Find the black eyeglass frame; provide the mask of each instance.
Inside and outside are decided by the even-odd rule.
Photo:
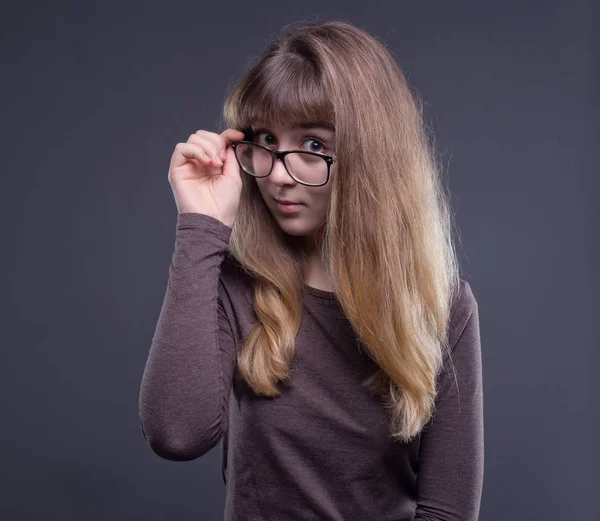
[[[297,150],[277,151],[251,141],[241,140],[231,142],[231,145],[234,150],[236,159],[241,169],[249,175],[253,177],[262,178],[269,176],[271,173],[276,160],[279,159],[283,164],[285,169],[292,178],[297,182],[303,185],[311,187],[318,187],[326,185],[329,182],[331,165],[338,160],[336,154],[324,154],[316,152]],[[298,179],[288,170],[284,160],[285,156],[291,153],[296,153],[313,155],[321,158],[325,160],[327,164],[327,177],[324,183],[320,184],[311,184],[303,182]],[[268,173],[262,176],[259,176],[252,174],[245,169],[237,155],[237,146],[240,144],[246,144],[261,148],[270,153],[272,159],[272,163]]]

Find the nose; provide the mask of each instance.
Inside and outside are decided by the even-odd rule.
[[[276,184],[286,183],[284,182],[296,184],[297,183],[291,176],[284,165],[282,160],[275,158],[274,162],[273,167],[270,174],[271,181]]]

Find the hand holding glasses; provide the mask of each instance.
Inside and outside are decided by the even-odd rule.
[[[203,130],[191,134],[186,143],[177,143],[170,162],[168,178],[175,198],[178,213],[196,213],[205,214],[219,220],[229,227],[233,226],[239,206],[242,182],[238,165],[234,158],[234,152],[231,143],[245,136],[240,130],[229,128],[220,134]]]

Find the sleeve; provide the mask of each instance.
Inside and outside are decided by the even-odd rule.
[[[478,521],[484,470],[484,442],[482,364],[478,307],[468,282],[463,281],[463,292],[458,305],[462,319],[456,333],[458,337],[440,374],[436,408],[432,419],[422,432],[418,457],[417,502],[415,521]]]
[[[221,300],[224,295],[220,274],[221,266],[232,229],[212,216],[196,213],[182,213],[178,215],[174,252],[170,266],[167,287],[142,378],[139,397],[139,413],[142,432],[152,451],[166,459],[178,461],[192,460],[205,454],[219,442],[227,428],[229,395],[231,390],[235,361],[235,339]]]

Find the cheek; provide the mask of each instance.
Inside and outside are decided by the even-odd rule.
[[[314,198],[316,205],[320,208],[325,209],[328,207],[331,197],[331,185],[327,185],[316,190],[320,190],[314,193]]]
[[[269,182],[264,179],[255,179],[254,181],[256,184],[259,192],[262,197],[267,204],[268,204],[272,201],[270,201],[271,197],[270,193],[271,193],[270,189],[268,187],[268,183]],[[277,192],[274,190],[272,190],[272,192]]]
[[[310,220],[316,223],[321,223],[327,219],[328,211],[330,200],[330,192],[328,191],[313,194],[313,196],[308,199],[308,203],[309,207],[307,209],[310,216]]]

